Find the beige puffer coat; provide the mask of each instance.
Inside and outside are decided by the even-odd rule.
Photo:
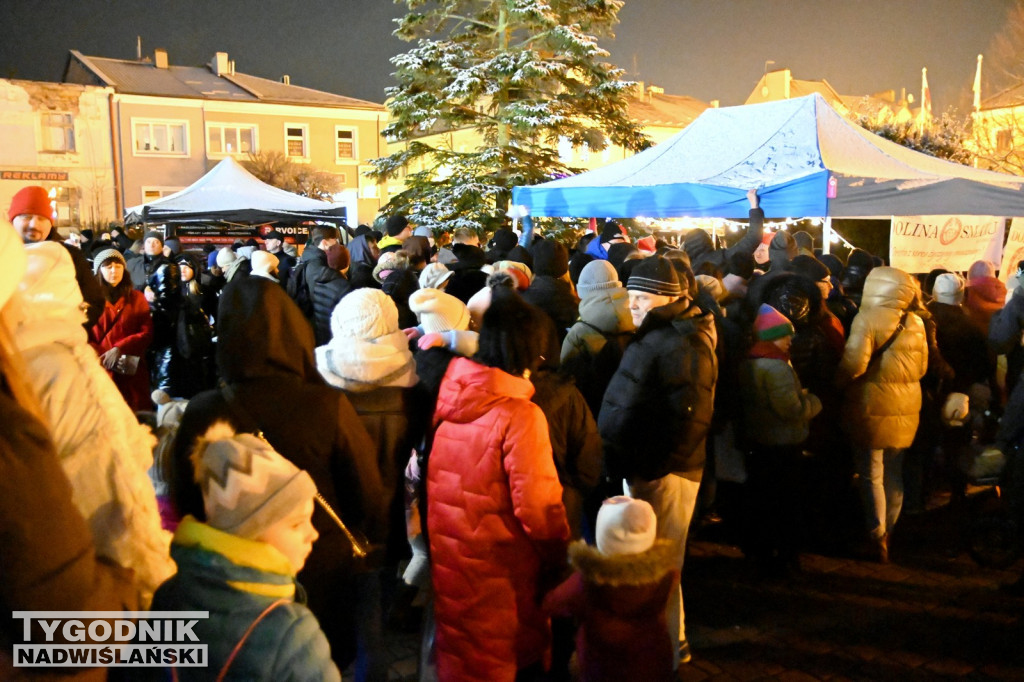
[[[909,447],[918,427],[921,399],[920,381],[927,369],[928,353],[925,329],[922,319],[912,312],[907,316],[904,329],[888,349],[872,363],[871,358],[876,349],[886,343],[896,328],[903,311],[911,307],[917,296],[918,286],[909,274],[893,267],[877,267],[870,272],[865,282],[860,310],[854,319],[837,376],[837,384],[845,389],[842,424],[855,446],[872,449]]]

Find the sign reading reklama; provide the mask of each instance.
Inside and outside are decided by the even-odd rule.
[[[1002,217],[965,215],[961,216],[938,216],[909,216],[892,218],[890,240],[890,265],[911,273],[925,273],[940,267],[952,271],[966,271],[975,262],[983,259],[995,264],[999,264],[1006,220]]]

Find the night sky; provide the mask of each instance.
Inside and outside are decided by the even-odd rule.
[[[1001,27],[1014,0],[626,0],[615,40],[602,43],[631,77],[666,88],[666,92],[720,100],[723,106],[741,104],[762,74],[767,59],[776,62],[768,68],[791,68],[796,79],[826,79],[843,95],[858,95],[901,88],[920,96],[921,68],[926,66],[935,110],[969,106],[977,54],[983,53]],[[387,0],[263,0],[254,3],[237,0],[63,0],[3,0],[0,4],[0,77],[59,81],[70,49],[96,56],[132,59],[136,54],[136,36],[142,37],[143,55],[151,55],[155,47],[167,48],[172,65],[206,64],[216,51],[227,51],[240,72],[276,79],[289,73],[292,83],[377,102],[384,101],[384,88],[391,84],[389,57],[408,46],[390,35],[404,7]]]

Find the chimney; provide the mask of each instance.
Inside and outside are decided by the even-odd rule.
[[[235,61],[230,59],[228,67],[228,71],[230,75],[234,75],[235,73]]]
[[[154,60],[156,68],[164,69],[168,69],[168,54],[166,49],[158,48],[155,51]]]
[[[767,100],[774,100],[789,99],[791,96],[790,86],[791,78],[791,72],[789,68],[768,72],[765,77],[765,84],[762,90],[762,96]]]
[[[290,85],[290,76],[286,74],[282,76],[281,81],[282,83],[286,85]]]
[[[716,99],[714,99],[710,101],[710,107],[713,108],[719,108],[720,106],[720,100]]]
[[[227,75],[229,72],[229,66],[228,53],[224,52],[217,52],[210,63],[210,67],[214,75],[218,76]]]

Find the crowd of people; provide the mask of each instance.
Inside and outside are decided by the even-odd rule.
[[[962,462],[997,452],[1012,460],[1024,430],[1024,296],[1011,296],[991,265],[981,260],[964,275],[940,269],[915,277],[857,249],[844,260],[816,249],[809,234],[765,231],[756,191],[750,191],[749,227],[728,246],[695,229],[676,246],[648,237],[636,241],[611,219],[570,245],[503,227],[485,238],[465,228],[438,235],[395,214],[382,221],[383,228],[313,225],[301,254],[279,233],[197,253],[155,230],[134,241],[125,230],[61,244],[44,188],[26,187],[15,196],[0,234],[0,369],[2,373],[0,447],[0,600],[6,610],[208,610],[195,632],[209,647],[210,666],[194,679],[336,679],[351,664],[359,681],[387,680],[384,626],[422,608],[421,680],[670,680],[690,658],[681,578],[689,533],[702,519],[730,524],[757,580],[783,580],[800,570],[800,552],[819,546],[887,563],[902,508],[922,510],[940,490],[962,502],[968,481]],[[26,635],[7,627],[0,668],[10,669],[10,646]],[[192,679],[196,669],[180,668],[176,679]]]

